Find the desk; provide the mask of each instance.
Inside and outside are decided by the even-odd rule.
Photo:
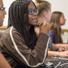
[[[48,62],[54,63],[53,64],[54,67],[52,68],[68,68],[68,58],[60,57],[48,57],[45,62],[46,65]]]

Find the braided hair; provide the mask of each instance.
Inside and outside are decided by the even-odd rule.
[[[35,5],[32,1],[32,0],[17,0],[12,3],[9,9],[9,25],[12,25],[21,35],[24,38],[25,41],[25,43],[29,48],[34,49],[34,47],[36,43],[36,35],[34,31],[34,26],[31,26],[30,30],[28,32],[26,28],[26,25],[27,27],[30,26],[28,21],[28,6],[30,4],[31,1]],[[26,22],[24,21],[24,15],[26,14]],[[36,6],[35,6],[36,7]]]

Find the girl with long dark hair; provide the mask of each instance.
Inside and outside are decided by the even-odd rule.
[[[0,45],[1,49],[2,50],[4,55],[8,61],[11,65],[11,66],[15,68],[15,67],[18,68],[25,68],[34,67],[38,67],[43,64],[46,58],[47,54],[48,46],[48,42],[49,42],[48,40],[47,31],[43,30],[46,29],[47,24],[44,22],[39,24],[37,21],[37,17],[38,11],[35,5],[32,0],[16,0],[18,1],[14,1],[11,5],[9,9],[9,22],[11,25],[12,26],[8,28],[3,35],[0,41]],[[39,29],[40,31],[39,35],[37,35],[37,31],[35,31]]]

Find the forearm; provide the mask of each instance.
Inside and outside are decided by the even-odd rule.
[[[59,52],[55,51],[48,51],[48,56],[59,56]]]
[[[48,46],[48,36],[44,34],[40,34],[38,38],[39,38],[36,45],[35,46],[34,51],[33,49],[29,55],[28,54],[29,59],[26,57],[29,64],[29,66],[33,67],[37,67],[39,65],[37,64],[42,64],[46,58],[47,54]]]
[[[59,46],[68,46],[68,44],[62,44],[61,45],[60,43],[55,45]]]
[[[25,45],[23,40],[21,40],[18,42],[19,39],[22,39],[20,37],[18,37],[18,35],[17,35],[17,38],[16,35],[14,37],[15,38],[15,42],[14,39],[12,41],[13,42],[13,45],[10,44],[11,47],[9,47],[9,45],[7,46],[7,45],[5,45],[8,49],[12,53],[13,57],[22,65],[23,63],[28,66],[30,67],[38,67],[40,65],[44,63],[44,60],[46,59],[47,56],[47,51],[48,51],[49,37],[47,35],[43,34],[43,33],[39,34],[38,38],[34,49],[32,50],[30,48],[27,47],[27,45]],[[16,43],[14,44],[14,43]],[[13,46],[15,46],[13,47]],[[16,56],[14,57],[14,56]],[[12,39],[12,38],[11,38]],[[18,39],[18,40],[17,39]],[[14,42],[13,42],[14,41]],[[9,48],[8,48],[9,47]],[[15,53],[14,52],[15,52]],[[16,57],[16,58],[15,57]]]
[[[0,52],[0,68],[11,68],[7,61],[6,60]]]

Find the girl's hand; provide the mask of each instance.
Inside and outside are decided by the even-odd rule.
[[[40,32],[40,26],[36,26],[35,25],[34,30],[36,34],[36,36],[38,36]]]
[[[56,48],[58,48],[60,52],[68,50],[68,44],[56,44]]]
[[[66,51],[66,48],[64,47],[59,47],[59,51],[61,52]]]
[[[68,46],[68,44],[57,44],[57,48],[58,48],[60,52],[65,51],[67,50]]]
[[[61,52],[59,52],[59,56],[68,56],[68,49],[67,51]]]
[[[47,34],[48,33],[48,29],[46,20],[43,19],[45,18],[40,18],[42,19],[38,19],[38,24],[40,24],[40,26],[35,26],[34,30],[37,36],[40,34],[38,33],[43,33]]]

